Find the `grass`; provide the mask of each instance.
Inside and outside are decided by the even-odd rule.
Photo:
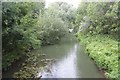
[[[80,42],[85,44],[86,46],[86,53],[88,53],[88,54],[96,63],[98,67],[105,71],[105,76],[110,79],[112,78],[113,79],[114,77],[114,80],[119,80],[117,79],[120,74],[118,74],[118,41],[105,35],[91,35],[89,34],[85,36],[86,35],[78,34],[78,38],[80,41]]]

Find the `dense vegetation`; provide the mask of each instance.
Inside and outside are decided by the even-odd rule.
[[[110,2],[104,3],[100,2],[96,3],[95,2],[89,3],[84,3],[86,2],[82,3],[81,3],[77,11],[76,18],[75,22],[74,20],[75,25],[74,29],[76,29],[73,31],[76,31],[76,35],[80,41],[81,42],[85,44],[86,44],[86,51],[91,58],[92,58],[105,74],[106,77],[111,78],[118,78],[119,74],[118,73],[118,22],[119,24],[118,15],[119,12],[118,7],[118,3],[116,2]]]
[[[38,3],[36,2],[29,3],[27,2],[18,2],[20,3],[14,2],[6,2],[2,3],[2,48],[3,62],[2,66],[4,71],[5,70],[9,68],[8,67],[12,65],[12,63],[20,59],[21,57],[26,55],[30,57],[30,59],[26,62],[29,62],[35,57],[28,55],[27,51],[28,52],[29,52],[34,49],[40,48],[42,46],[55,44],[59,42],[63,36],[65,36],[67,32],[68,34],[68,29],[73,28],[76,36],[80,42],[85,44],[86,46],[86,53],[92,58],[105,74],[106,77],[111,78],[117,78],[120,74],[118,74],[118,37],[117,33],[118,35],[119,12],[118,3],[116,2],[108,2],[104,3],[100,2],[94,3],[96,2],[87,3],[89,2],[82,2],[79,6],[77,10],[75,9],[70,5],[64,2],[57,2],[52,4],[48,7],[46,9],[45,4],[45,2],[43,1]],[[16,73],[15,77],[16,76],[18,77],[25,72],[25,71],[21,73]],[[32,76],[27,74],[22,76]],[[27,68],[28,66],[28,73],[30,69],[28,65]],[[33,73],[36,71],[33,68],[34,72]],[[37,59],[34,61],[38,61]]]
[[[3,70],[5,70],[9,68],[12,64],[14,62],[18,60],[23,56],[24,56],[33,49],[36,49],[41,47],[42,46],[46,45],[55,44],[59,42],[61,38],[65,35],[68,29],[68,25],[70,28],[72,20],[74,13],[71,5],[68,4],[63,2],[58,2],[51,4],[52,5],[47,8],[45,6],[45,2],[43,1],[38,3],[36,2],[33,3],[23,2],[16,3],[18,2],[6,2],[2,3],[2,27],[3,25],[2,34],[2,40],[3,38],[2,45],[3,62],[2,66]],[[61,14],[62,13],[64,14]]]
[[[2,40],[3,38],[2,45],[3,62],[3,66],[2,67],[6,69],[7,67],[11,65],[11,63],[20,58],[24,53],[24,51],[28,49],[32,46],[32,47],[37,45],[40,44],[40,41],[38,40],[34,30],[33,30],[35,27],[36,21],[38,16],[37,12],[39,12],[39,10],[35,4],[33,3],[16,3],[10,2],[12,3],[3,3],[2,6],[3,6],[2,11],[2,20],[3,18],[2,23],[3,28],[2,31]]]

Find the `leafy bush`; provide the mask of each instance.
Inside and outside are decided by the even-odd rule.
[[[36,22],[38,15],[42,15],[39,13],[40,9],[43,9],[44,7],[45,6],[41,6],[41,8],[38,8],[36,5],[42,4],[41,5],[45,3],[32,3],[22,2],[18,3],[14,2],[3,2],[2,5],[2,49],[3,59],[4,57],[3,62],[3,68],[7,68],[5,67],[10,65],[8,64],[11,64],[17,57],[21,56],[24,51],[32,47],[33,48],[39,47],[40,45],[41,44],[39,39],[38,39],[34,30],[36,29],[34,29],[36,26]],[[19,55],[16,54],[19,53]],[[19,52],[16,52],[17,51]]]
[[[21,3],[13,2],[3,2],[2,5],[2,27],[3,25],[2,34],[2,53],[4,57],[3,64],[3,68],[5,68],[11,64],[16,58],[17,57],[21,56],[23,52],[28,52],[33,49],[35,49],[41,47],[41,45],[45,45],[58,43],[60,40],[65,34],[71,21],[73,16],[72,16],[73,14],[71,6],[66,3],[55,3],[59,8],[54,7],[56,6],[52,6],[46,9],[45,7],[45,3],[46,2],[42,1],[38,3],[32,2],[19,2]],[[66,15],[61,15],[61,14],[63,11]],[[19,55],[15,55],[18,53],[15,51],[18,51]],[[67,15],[69,14],[71,14],[71,16]],[[61,4],[62,6],[58,5]],[[54,9],[55,11],[52,10]],[[63,4],[65,5],[62,5]],[[67,9],[68,8],[70,9]]]
[[[65,30],[66,32],[64,23],[60,18],[50,17],[41,17],[38,22],[38,28],[36,29],[39,29],[38,36],[40,40],[41,40],[43,45],[52,44],[53,44],[57,43],[60,39],[61,37],[65,35]]]
[[[80,35],[81,34],[77,35],[80,37],[78,37],[81,41],[81,42],[86,44],[86,51],[89,55],[96,63],[99,67],[105,70],[105,73],[106,77],[111,78],[118,78],[118,75],[119,75],[118,72],[118,67],[119,69],[118,64],[118,42],[116,40],[112,39],[109,37],[108,37],[101,35],[92,35],[94,36],[88,35],[90,36]]]

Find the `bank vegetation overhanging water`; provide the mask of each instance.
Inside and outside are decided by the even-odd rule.
[[[57,2],[52,4],[47,9],[45,6],[45,1],[43,1],[38,3],[36,2],[29,3],[25,2],[18,2],[20,3],[12,2],[3,2],[2,5],[2,27],[3,25],[2,34],[2,55],[3,60],[2,61],[2,65],[3,71],[5,71],[9,70],[12,65],[24,56],[27,56],[29,60],[24,63],[26,63],[30,62],[29,66],[33,65],[34,59],[35,59],[35,62],[38,61],[35,57],[34,54],[30,54],[30,51],[32,51],[35,49],[39,49],[41,46],[50,45],[56,44],[60,42],[61,38],[67,34],[69,29],[73,29],[73,31],[77,37],[80,41],[82,43],[86,44],[86,50],[88,54],[104,72],[105,76],[108,78],[113,78],[116,80],[119,75],[120,75],[118,71],[118,59],[119,61],[118,52],[118,38],[119,14],[119,2],[105,2],[107,3],[99,2],[95,2],[91,3],[87,2],[83,2],[79,5],[78,9],[74,9],[71,5],[64,2]],[[18,75],[25,74],[27,75],[21,76],[22,77],[33,77],[33,73],[37,73],[31,71],[31,73],[28,72],[29,75],[23,71],[23,73],[19,74],[18,73],[16,77],[20,77]],[[28,65],[22,68],[28,67],[26,69],[29,71]],[[35,66],[32,66],[34,71]],[[23,62],[23,66],[25,65]],[[40,53],[43,54],[45,53]],[[37,55],[40,56],[42,55]],[[43,58],[42,56],[41,59]]]
[[[45,7],[45,3],[46,2],[42,1],[38,3],[36,2],[18,2],[20,3],[14,2],[3,2],[2,5],[2,27],[3,25],[2,34],[2,60],[2,69],[4,74],[4,71],[8,71],[9,69],[13,68],[12,65],[15,65],[21,58],[25,58],[23,56],[29,57],[28,58],[26,62],[25,60],[25,63],[31,62],[28,64],[31,64],[33,71],[31,71],[31,73],[24,71],[17,75],[16,77],[29,77],[34,76],[30,74],[34,74],[34,67],[36,66],[32,66],[34,61],[30,62],[30,60],[34,60],[37,61],[34,55],[30,52],[34,50],[34,49],[38,49],[42,46],[51,45],[58,43],[64,35],[68,33],[68,30],[71,25],[72,27],[72,24],[69,24],[73,21],[72,17],[73,19],[74,12],[72,6],[66,3],[62,2],[57,2],[52,4],[47,8]],[[24,63],[21,65],[26,66],[22,68],[24,68],[29,71],[29,67],[24,65]],[[25,74],[27,75],[23,75],[23,73]],[[45,53],[40,53],[43,54]],[[61,14],[62,13],[64,14]],[[64,15],[65,14],[67,15]],[[25,72],[27,73],[24,73]]]

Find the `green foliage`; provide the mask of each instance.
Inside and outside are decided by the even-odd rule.
[[[39,30],[38,35],[39,39],[42,41],[42,45],[53,44],[58,43],[56,42],[60,41],[61,37],[65,35],[66,30],[65,26],[66,27],[64,24],[64,23],[60,18],[54,17],[50,17],[52,16],[47,17],[43,16],[45,17],[40,17],[39,22],[38,20],[38,25],[37,29]]]
[[[5,55],[5,57],[4,55],[2,60],[4,63],[2,65],[3,68],[6,69],[12,65],[12,63],[19,59],[21,57],[17,51],[15,52],[15,51],[8,54]]]
[[[20,2],[21,3],[9,2],[3,2],[2,5],[3,6],[2,9],[2,50],[3,58],[5,58],[5,60],[3,60],[3,68],[7,68],[5,67],[10,65],[8,64],[10,64],[18,57],[26,50],[30,48],[35,48],[39,47],[41,43],[40,44],[40,40],[37,37],[35,32],[37,31],[34,29],[36,26],[36,22],[39,14],[40,15],[41,15],[39,11],[42,10],[43,10],[44,6],[41,6],[41,8],[37,8],[39,7],[35,5],[45,4],[43,3],[28,3],[24,2],[26,3]],[[22,53],[18,55],[15,54],[20,53]],[[7,60],[8,58],[9,60],[9,61]],[[18,51],[17,53],[15,52]]]
[[[112,38],[101,35],[89,35],[91,34],[87,35],[77,34],[78,35],[78,39],[83,43],[86,44],[86,51],[90,57],[94,60],[99,67],[105,70],[105,73],[106,77],[111,78],[118,78],[119,74],[118,73],[118,67],[119,69],[118,64],[118,43],[117,41],[112,39]]]
[[[58,2],[51,4],[44,12],[44,13],[41,17],[40,15],[38,21],[37,25],[37,28],[35,29],[39,30],[37,32],[38,37],[41,41],[42,45],[54,44],[59,42],[62,36],[63,37],[65,35],[69,27],[72,27],[71,23],[73,20],[74,15],[73,8],[72,9],[71,5],[68,4],[63,2]]]
[[[77,11],[75,24],[75,28],[80,30],[76,30],[79,31],[80,31],[87,33],[85,32],[90,33],[93,32],[91,33],[107,34],[114,35],[112,36],[117,37],[116,35],[118,32],[118,2],[110,2],[104,3],[100,2],[96,3],[94,2],[90,2],[92,3],[84,3],[80,4],[80,5]]]
[[[65,22],[63,23],[68,26],[65,27],[72,28],[73,28],[72,23],[74,22],[75,18],[75,12],[76,10],[71,6],[73,5],[68,4],[65,2],[54,2],[56,3],[52,3],[48,8],[47,11],[49,14],[48,15],[53,17],[57,17],[63,19],[61,20]]]
[[[115,80],[118,80],[116,79],[120,74],[118,72],[118,38],[118,10],[119,12],[118,6],[118,2],[105,2],[107,3],[99,2],[83,3],[85,2],[81,3],[77,11],[75,24],[76,33],[77,31],[76,35],[81,42],[86,44],[86,51],[93,60],[94,58],[94,60],[98,66],[106,71],[105,73],[106,77],[111,78],[115,78]]]
[[[34,4],[35,3],[16,3],[10,2],[12,3],[3,3],[3,7],[2,11],[3,9],[2,16],[3,14],[2,19],[3,19],[2,22],[3,28],[2,32],[3,42],[3,50],[6,52],[13,51],[11,50],[18,49],[22,49],[20,50],[24,49],[23,50],[27,49],[30,45],[34,45],[39,44],[39,42],[37,43],[34,41],[38,39],[37,38],[35,34],[35,31],[33,30],[35,26],[36,20],[36,18],[34,18],[36,13],[33,13],[33,12],[36,8]]]
[[[86,44],[86,51],[89,55],[96,63],[99,67],[105,70],[105,73],[106,77],[110,78],[118,78],[118,77],[120,74],[118,72],[118,38],[117,33],[118,35],[118,22],[119,24],[118,15],[118,2],[105,2],[107,3],[100,2],[94,3],[96,2],[92,2],[90,3],[81,3],[77,11],[75,24],[75,28],[77,33],[76,35],[81,42]],[[116,80],[118,79],[114,79]]]
[[[6,68],[10,64],[15,61],[17,57],[22,56],[22,52],[24,54],[28,54],[24,52],[29,52],[30,50],[38,48],[42,45],[54,44],[59,42],[62,36],[63,37],[65,35],[68,29],[69,28],[73,26],[71,25],[74,19],[74,14],[72,6],[67,4],[68,3],[56,3],[47,8],[45,8],[45,3],[46,2],[42,1],[38,3],[34,2],[22,2],[16,3],[18,2],[3,2],[2,6],[2,27],[3,25],[2,34],[2,40],[3,38],[2,45],[3,58],[5,58],[3,61],[3,68]],[[19,52],[16,52],[17,51]]]

